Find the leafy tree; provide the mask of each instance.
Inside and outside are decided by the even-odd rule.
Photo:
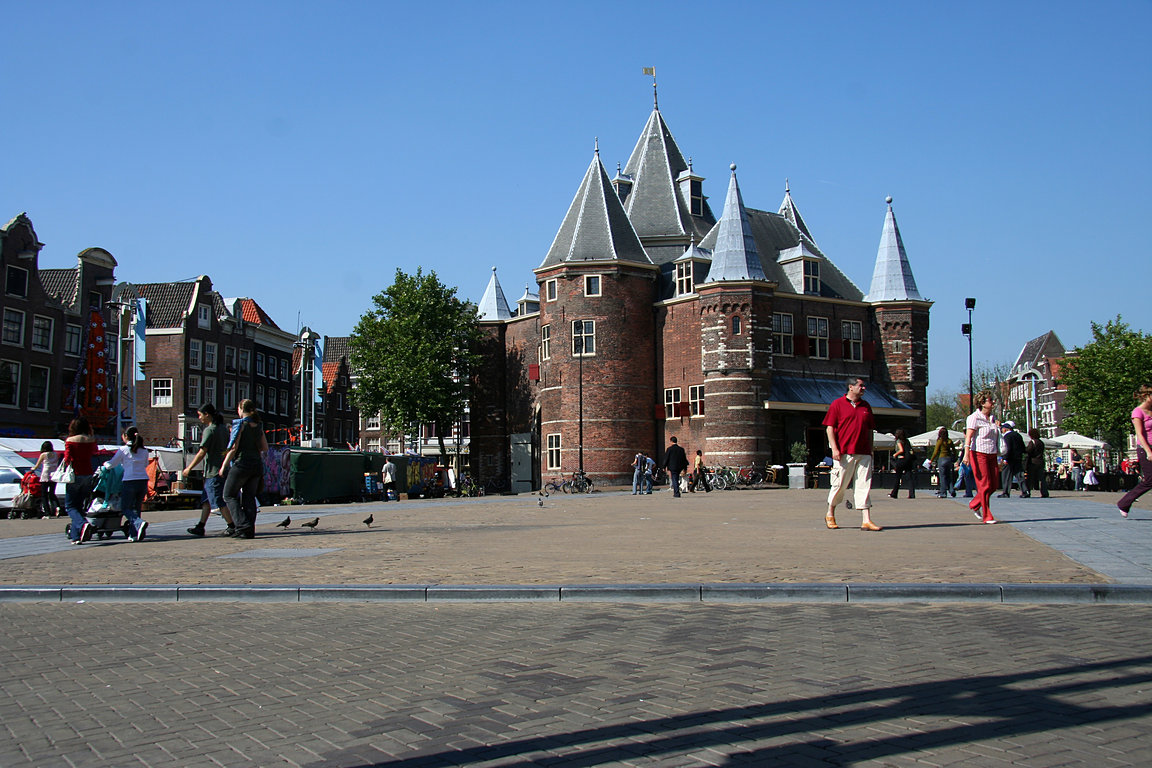
[[[941,426],[948,428],[958,419],[963,419],[966,415],[961,411],[959,393],[951,392],[944,390],[936,390],[930,394],[926,406],[926,422],[928,430],[935,429]]]
[[[1093,341],[1064,360],[1060,378],[1069,390],[1063,405],[1067,414],[1061,426],[1089,436],[1100,436],[1115,447],[1123,445],[1130,428],[1130,416],[1135,403],[1133,396],[1138,387],[1152,383],[1152,336],[1132,329],[1119,316],[1102,326],[1092,322]]]
[[[381,425],[394,432],[410,431],[417,424],[435,424],[442,455],[446,453],[443,436],[453,422],[462,416],[466,403],[468,383],[478,360],[476,349],[480,339],[476,306],[456,298],[456,289],[444,286],[433,271],[425,276],[419,267],[413,277],[397,269],[393,285],[373,297],[373,307],[361,317],[350,338],[350,358],[354,374],[359,378],[351,397],[362,413],[380,413]]]

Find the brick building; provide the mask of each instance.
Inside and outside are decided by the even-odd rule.
[[[115,280],[116,259],[102,248],[87,248],[77,255],[75,268],[40,268],[41,243],[28,216],[22,212],[0,229],[0,273],[4,282],[0,298],[2,329],[0,336],[0,435],[24,438],[54,438],[64,434],[73,416],[84,412],[99,434],[114,441],[117,344],[108,305]]]
[[[654,108],[625,167],[610,180],[596,151],[551,247],[535,271],[540,298],[509,308],[494,274],[479,309],[486,334],[485,367],[476,380],[471,405],[472,470],[482,481],[505,476],[516,490],[539,486],[540,478],[583,467],[600,481],[625,482],[633,454],[639,449],[661,458],[669,436],[676,435],[690,453],[701,448],[710,463],[736,465],[788,462],[790,444],[801,442],[819,459],[827,446],[821,422],[829,401],[844,394],[846,376],[864,376],[880,430],[924,431],[930,303],[919,294],[889,200],[867,295],[820,250],[787,188],[778,211],[745,207],[733,164],[720,219],[716,220],[704,191],[704,178],[685,161],[658,107]]]
[[[317,441],[326,447],[341,448],[351,446],[359,448],[362,427],[358,411],[351,402],[350,395],[353,384],[349,359],[349,337],[322,337],[307,328],[303,328],[292,357],[293,385],[292,401],[295,424],[302,425],[299,438],[308,442]],[[307,393],[306,405],[301,422],[300,402],[303,393]],[[375,429],[378,447],[378,421]]]
[[[198,449],[201,429],[195,410],[205,402],[214,403],[229,423],[239,401],[250,398],[257,402],[270,443],[286,442],[291,424],[290,365],[294,336],[280,329],[257,303],[249,298],[226,299],[216,291],[207,275],[191,281],[167,283],[122,283],[115,288],[117,301],[131,302],[141,297],[147,301],[145,344],[142,366],[144,379],[127,388],[129,409],[134,399],[134,419],[147,443],[181,445],[188,454]]]
[[[1026,414],[1025,430],[1034,426],[1038,428],[1042,437],[1052,438],[1065,432],[1060,426],[1065,414],[1063,405],[1067,392],[1067,387],[1061,383],[1059,376],[1062,364],[1068,353],[1054,331],[1050,331],[1025,343],[1009,374],[1008,402],[1012,405],[1018,405]]]

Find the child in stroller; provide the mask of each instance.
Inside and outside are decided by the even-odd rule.
[[[120,489],[124,470],[120,467],[109,468],[102,466],[96,472],[97,480],[91,492],[91,499],[85,512],[85,518],[93,528],[95,536],[100,539],[110,538],[115,531],[120,530],[129,536],[127,524],[121,524]],[[69,535],[71,524],[65,527],[65,533]]]

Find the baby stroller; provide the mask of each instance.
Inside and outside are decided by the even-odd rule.
[[[103,539],[110,538],[114,532],[123,530],[120,502],[120,491],[124,469],[118,466],[108,469],[101,466],[95,475],[96,481],[92,489],[85,516],[89,524],[93,526],[95,538]],[[65,534],[70,535],[70,524],[65,527]]]
[[[14,498],[10,515],[12,519],[22,518],[24,519],[37,518],[41,517],[41,483],[39,477],[33,472],[29,471],[21,477],[21,492]]]

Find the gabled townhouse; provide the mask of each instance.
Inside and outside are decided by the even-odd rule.
[[[195,412],[205,402],[215,404],[229,423],[241,399],[256,399],[271,444],[291,426],[287,376],[294,336],[279,329],[252,298],[224,299],[206,275],[191,281],[164,283],[122,283],[116,287],[116,300],[129,303],[141,298],[147,300],[145,350],[142,362],[143,380],[129,386],[135,422],[149,443],[180,445],[188,454],[198,450],[201,428]]]
[[[116,430],[115,416],[118,354],[114,311],[109,305],[115,281],[116,260],[103,248],[87,248],[77,255],[75,268],[44,268],[40,266],[41,243],[28,216],[23,212],[0,228],[0,279],[4,280],[0,297],[0,435],[26,438],[59,437],[75,415],[85,414],[99,434],[111,438]]]

